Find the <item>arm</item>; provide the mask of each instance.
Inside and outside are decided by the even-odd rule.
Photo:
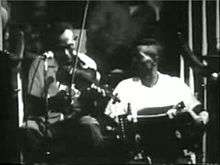
[[[32,95],[36,97],[42,97],[44,85],[44,81],[43,68],[44,70],[43,62],[40,58],[36,58],[38,59],[35,59],[31,65],[28,76],[28,95]]]
[[[105,112],[104,113],[112,118],[116,119],[117,121],[117,116],[122,115],[127,113],[127,109],[128,103],[127,96],[126,98],[127,89],[124,85],[123,82],[120,82],[116,87],[113,92],[114,95],[118,95],[117,96],[120,100],[120,102],[116,102],[112,99],[111,98],[107,105],[105,109]]]
[[[200,105],[193,107],[193,109],[190,109],[186,110],[190,115],[196,123],[201,124],[201,123],[205,125],[207,124],[209,119],[209,115],[207,111],[203,110],[202,109],[201,103]],[[199,113],[196,113],[197,112]]]
[[[187,85],[183,83],[182,86],[182,90],[183,90],[182,94],[183,96],[183,100],[186,105],[186,107],[185,111],[189,113],[192,118],[196,123],[200,123],[207,124],[209,116],[208,112],[202,109],[202,105],[201,104],[194,95],[194,94],[191,90]]]
[[[42,97],[43,89],[43,74],[39,71],[42,69],[43,65],[42,61],[40,58],[36,58],[31,65],[28,76],[28,86],[27,95],[28,93],[27,102],[27,117],[43,115],[43,113],[44,105]]]
[[[186,107],[181,111],[183,112],[187,112],[192,118],[195,122],[196,123],[200,123],[207,124],[209,117],[209,116],[208,112],[202,109],[202,105],[201,104],[194,95],[190,88],[186,84],[181,81],[178,80],[176,83],[179,88],[179,97],[184,103]],[[176,109],[172,109],[167,112],[167,113],[170,119],[171,117],[171,119],[175,117],[177,113]]]
[[[44,68],[45,70],[44,62],[45,61],[40,58],[36,58],[31,65],[29,72],[28,79],[28,99],[27,104],[28,108],[28,114],[35,116],[41,116],[45,115],[44,108],[45,110],[45,85]],[[53,59],[48,60],[47,81],[46,83],[48,88],[49,99],[49,103],[48,106],[49,110],[56,110],[65,107],[66,103],[66,101],[64,97],[63,91],[66,90],[66,86],[62,85],[61,85],[57,82],[55,77],[57,65]],[[61,90],[60,94],[59,90]]]

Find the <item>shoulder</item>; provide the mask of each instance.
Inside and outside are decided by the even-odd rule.
[[[184,81],[178,77],[169,75],[167,74],[159,73],[159,77],[162,83],[163,81],[165,84],[165,82],[171,85],[181,85],[179,86],[184,85],[185,85]]]
[[[95,62],[92,58],[87,55],[83,53],[79,53],[78,55],[80,59],[85,60],[91,62]]]
[[[33,61],[31,65],[29,70],[29,74],[32,74],[37,72],[39,73],[43,73],[44,70],[46,65],[48,66],[48,70],[52,71],[52,70],[56,71],[58,68],[59,67],[57,62],[55,58],[50,58],[46,59],[46,61],[41,57],[40,56],[35,59]]]
[[[36,58],[32,61],[31,68],[35,68],[38,67],[43,66],[43,62],[42,58],[38,57]]]
[[[135,78],[129,78],[125,79],[119,82],[118,85],[123,85],[132,84],[136,82],[137,81],[139,81]]]
[[[39,56],[35,58],[32,63],[31,66],[44,65],[45,61],[41,56]],[[53,65],[57,66],[58,65],[55,58],[49,58],[47,60],[46,58],[46,62],[49,64],[47,65]]]
[[[87,55],[83,53],[78,53],[78,56],[80,59],[81,60],[85,63],[86,67],[90,67],[89,68],[97,70],[97,65],[95,61],[90,57]]]
[[[181,97],[193,97],[194,93],[192,89],[191,90],[190,86],[185,83],[181,78],[174,76],[165,75],[163,74],[161,79],[161,83],[162,83],[168,87],[166,88],[173,89],[171,90],[179,93],[183,96]],[[190,95],[192,96],[189,96]]]

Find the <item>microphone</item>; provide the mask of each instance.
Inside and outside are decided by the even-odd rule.
[[[46,60],[46,59],[50,59],[54,58],[54,53],[51,51],[47,51],[49,52],[46,52],[41,55],[40,56],[41,59]]]

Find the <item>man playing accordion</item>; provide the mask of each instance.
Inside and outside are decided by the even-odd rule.
[[[174,134],[179,134],[173,130],[174,124],[172,125],[173,121],[179,120],[180,122],[186,118],[190,120],[195,125],[205,125],[208,121],[208,113],[202,110],[201,104],[192,93],[189,87],[178,78],[161,73],[158,70],[158,62],[163,52],[161,44],[155,38],[147,38],[138,43],[133,61],[133,69],[135,73],[133,77],[120,81],[114,91],[122,102],[116,103],[110,100],[106,108],[105,113],[116,120],[118,122],[120,122],[120,116],[124,114],[129,113],[133,120],[138,122],[139,127],[139,131],[141,131],[142,138],[146,153],[152,157],[154,163],[158,161],[168,163],[175,162],[179,155],[175,144],[177,140],[170,135],[169,131],[174,131]],[[179,117],[178,103],[182,104],[181,113],[182,111],[184,117]],[[149,119],[152,115],[151,123]],[[146,119],[144,121],[144,115]],[[130,112],[128,112],[128,108]]]

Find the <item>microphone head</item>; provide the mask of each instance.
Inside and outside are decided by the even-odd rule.
[[[46,52],[42,55],[43,59],[50,59],[54,58],[54,53],[51,51],[47,51],[49,52]]]

